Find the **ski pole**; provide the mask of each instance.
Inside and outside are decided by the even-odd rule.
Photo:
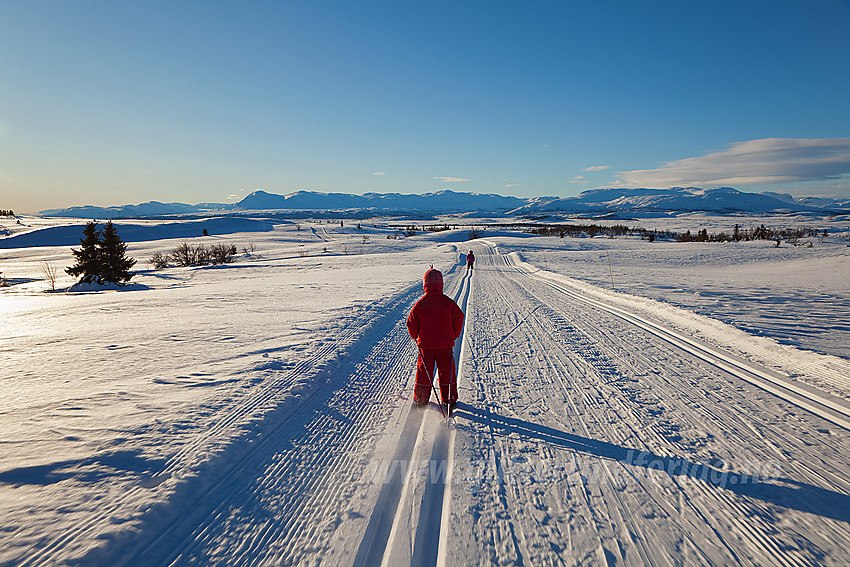
[[[449,399],[452,400],[452,386],[457,387],[457,371],[456,362],[454,356],[454,352],[452,352],[452,377],[450,381],[449,388]],[[450,402],[447,406],[448,419],[452,419],[452,405]]]
[[[419,355],[426,372],[426,376],[428,379],[437,398],[438,404],[441,414],[444,419],[447,417],[445,412],[443,409],[441,401],[442,399],[440,394],[437,390],[430,372],[427,365],[425,361],[424,353],[421,347],[417,342],[417,346],[419,353]]]

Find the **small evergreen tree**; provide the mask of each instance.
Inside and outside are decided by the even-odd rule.
[[[65,269],[68,274],[74,276],[80,276],[80,283],[101,283],[105,282],[120,283],[127,281],[135,275],[128,270],[137,262],[133,259],[126,257],[126,245],[120,238],[112,222],[108,220],[102,232],[98,230],[96,221],[91,221],[85,225],[80,250],[71,249],[76,261],[76,265]]]
[[[135,260],[126,256],[126,252],[127,244],[121,240],[111,220],[109,220],[104,227],[100,249],[101,253],[101,277],[103,281],[115,283],[121,283],[130,279],[134,274],[129,271],[135,264]]]
[[[101,235],[98,229],[96,221],[91,221],[85,225],[83,233],[83,238],[80,239],[81,245],[80,250],[72,249],[72,253],[76,260],[76,264],[72,267],[66,268],[65,272],[72,276],[81,276],[80,281],[82,283],[100,282],[102,270],[101,249]]]

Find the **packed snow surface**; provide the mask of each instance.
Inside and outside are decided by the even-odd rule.
[[[831,235],[805,244],[648,242],[633,238],[552,238],[492,229],[473,242],[464,228],[404,237],[378,223],[220,220],[201,238],[202,222],[137,222],[141,236],[127,240],[138,272],[129,285],[73,291],[64,269],[72,260],[64,227],[81,222],[31,218],[2,224],[18,244],[0,249],[3,368],[0,387],[0,565],[261,565],[646,565],[844,565],[850,548],[850,308],[848,226],[830,224]],[[466,312],[465,332],[456,346],[461,401],[448,427],[435,405],[419,410],[410,404],[416,351],[403,322],[421,292],[421,276],[431,263],[445,274],[445,290]],[[167,253],[181,243],[237,245],[237,261],[224,266],[153,269],[146,262],[156,252]],[[44,277],[49,265],[59,269],[54,287]],[[470,248],[478,258],[471,272],[464,265]],[[726,222],[696,218],[669,222]]]

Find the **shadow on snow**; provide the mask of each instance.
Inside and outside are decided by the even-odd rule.
[[[490,411],[459,403],[456,411],[458,416],[487,427],[498,435],[516,434],[529,439],[591,455],[620,462],[626,465],[664,472],[671,477],[688,477],[701,480],[717,488],[779,506],[850,523],[850,495],[845,494],[791,479],[778,477],[764,478],[754,475],[718,469],[703,463],[693,462],[685,458],[665,456],[591,439],[515,418],[503,416]]]

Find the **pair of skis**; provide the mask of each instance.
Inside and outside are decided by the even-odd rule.
[[[426,375],[431,385],[436,397],[443,421],[450,428],[454,423],[454,418],[452,415],[452,407],[451,403],[443,404],[441,393],[437,390],[435,382],[428,367],[425,363],[425,357],[423,352],[421,346],[417,343],[420,358],[426,371]],[[452,363],[454,366],[454,359]]]

